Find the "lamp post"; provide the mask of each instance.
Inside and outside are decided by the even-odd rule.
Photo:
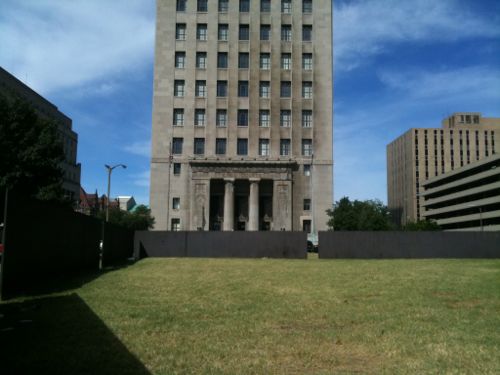
[[[106,170],[107,168],[108,174],[108,179],[107,194],[106,213],[106,222],[110,221],[109,220],[109,206],[110,194],[111,178],[111,174],[114,168],[121,167],[125,169],[127,168],[126,165],[122,164],[118,164],[113,166],[112,167],[106,164],[105,165]]]
[[[482,207],[478,205],[474,204],[470,204],[466,206],[469,207],[473,207],[478,208],[479,212],[480,228],[481,232],[485,231],[484,230],[483,228],[482,211]]]

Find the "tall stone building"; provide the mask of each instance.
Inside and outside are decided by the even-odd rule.
[[[327,215],[324,211],[332,205],[332,1],[326,0],[157,0],[157,13],[150,202],[157,230],[326,230]]]
[[[59,111],[57,107],[5,70],[0,67],[0,92],[9,97],[16,96],[28,102],[40,116],[47,118],[56,122],[58,126],[59,135],[62,142],[64,154],[64,159],[60,166],[63,172],[63,188],[65,196],[75,202],[79,200],[80,190],[81,164],[77,162],[78,134],[72,130],[72,120],[63,113]]]
[[[410,221],[415,221],[423,219],[422,201],[421,196],[423,192],[423,182],[427,180],[477,161],[500,152],[500,118],[483,118],[480,113],[461,112],[455,113],[442,121],[442,128],[412,128],[392,142],[387,147],[387,172],[388,206],[397,224],[403,225]]]

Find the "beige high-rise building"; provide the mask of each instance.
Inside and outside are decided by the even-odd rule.
[[[157,0],[157,12],[150,202],[156,230],[312,230],[326,229],[327,216],[325,210],[332,205],[332,0]]]
[[[415,221],[423,219],[423,213],[420,196],[423,192],[423,182],[429,179],[454,170],[492,155],[498,153],[500,149],[500,118],[483,118],[480,113],[461,112],[454,114],[443,120],[441,128],[412,128],[392,142],[387,147],[387,173],[388,207],[397,223],[403,225],[410,221]]]

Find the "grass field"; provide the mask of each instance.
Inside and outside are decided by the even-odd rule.
[[[1,368],[9,370],[3,373],[126,374],[255,374],[410,373],[414,374],[445,373],[500,374],[500,260],[321,260],[167,259],[144,259],[133,265],[104,273],[78,288],[42,296],[0,303],[0,311],[4,316],[0,321]]]

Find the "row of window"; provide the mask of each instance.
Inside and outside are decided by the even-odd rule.
[[[180,208],[180,197],[173,197],[172,200],[172,209],[175,210],[179,210]],[[303,200],[303,210],[306,211],[310,211],[311,207],[311,199],[307,198]]]
[[[227,109],[218,109],[216,112],[216,127],[227,127],[228,122]],[[195,109],[194,125],[202,127],[206,125],[206,113],[205,109]],[[269,127],[271,123],[271,116],[269,110],[259,110],[259,127]],[[290,127],[292,122],[291,110],[280,110],[280,127]],[[313,115],[312,110],[302,110],[302,127],[309,128],[313,126]],[[248,110],[244,109],[239,109],[237,115],[237,126],[248,126],[249,120]],[[173,113],[173,126],[184,126],[184,109],[176,108]]]
[[[263,70],[271,70],[271,53],[260,53],[259,60],[259,68]],[[292,70],[292,53],[281,53],[280,66],[282,70]],[[196,52],[195,63],[196,68],[201,69],[207,69],[207,52]],[[178,69],[184,69],[186,66],[186,55],[185,51],[175,51],[175,67]],[[223,69],[227,69],[229,65],[229,58],[227,52],[218,52],[217,57],[217,68]],[[248,69],[249,67],[250,56],[248,52],[240,52],[238,55],[238,68],[243,69]],[[313,57],[312,53],[302,53],[302,70],[313,70]]]
[[[207,97],[207,86],[205,80],[196,80],[195,85],[195,97]],[[301,94],[303,99],[312,99],[313,95],[313,85],[311,81],[303,81]],[[292,86],[291,81],[282,81],[280,88],[280,96],[283,98],[287,98],[291,97],[292,91]],[[174,97],[184,97],[185,93],[185,80],[174,80]],[[238,81],[237,93],[238,97],[249,97],[249,82],[245,80],[246,81]],[[259,88],[259,97],[264,98],[270,98],[270,81],[260,81]],[[226,97],[228,92],[227,81],[217,81],[217,97]]]
[[[292,13],[293,7],[293,0],[281,0],[281,12],[287,14]],[[302,13],[312,13],[313,8],[313,4],[312,0],[302,0]],[[197,0],[197,12],[208,12],[208,0]],[[239,12],[250,12],[250,0],[239,0]],[[271,12],[271,0],[260,0],[260,12]],[[229,8],[229,0],[218,0],[218,12],[228,12]],[[185,12],[187,7],[188,0],[177,0],[176,5],[176,10],[179,12]],[[299,2],[299,0],[295,0],[295,4]]]
[[[202,41],[208,41],[208,25],[204,23],[200,23],[196,25],[196,39]],[[246,24],[239,24],[238,40],[247,41],[250,39],[250,25]],[[281,27],[281,41],[292,41],[292,25],[288,24],[283,24]],[[218,24],[218,40],[223,41],[227,41],[229,38],[229,24]],[[186,40],[187,32],[187,27],[185,23],[177,23],[175,36],[177,40]],[[302,41],[312,41],[313,33],[313,29],[312,25],[302,25]],[[260,40],[270,40],[271,34],[271,25],[260,25]]]
[[[258,156],[270,156],[270,139],[259,139],[258,148]],[[193,151],[193,155],[205,155],[205,138],[194,138]],[[215,145],[215,155],[226,155],[227,147],[227,138],[217,138]],[[243,156],[248,155],[248,138],[237,138],[237,155]],[[291,156],[291,139],[280,139],[280,156]],[[312,139],[302,139],[301,150],[303,156],[312,156],[313,151],[312,144]],[[183,138],[173,138],[172,147],[172,154],[177,155],[181,155],[183,152]]]

